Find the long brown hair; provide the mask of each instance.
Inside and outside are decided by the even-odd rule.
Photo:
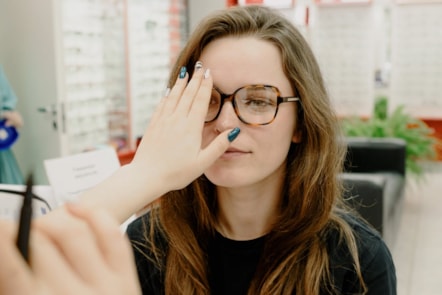
[[[299,144],[293,143],[287,156],[287,166],[280,211],[272,230],[268,235],[261,260],[251,284],[248,294],[292,294],[293,290],[298,294],[317,294],[324,292],[333,294],[333,280],[331,276],[326,240],[331,231],[336,231],[354,259],[354,269],[359,277],[361,288],[365,290],[360,269],[355,238],[350,227],[340,214],[342,206],[341,195],[342,189],[337,175],[342,171],[344,150],[336,117],[332,109],[319,67],[309,46],[301,34],[287,19],[270,9],[256,6],[232,8],[214,13],[202,21],[191,36],[172,70],[169,85],[173,85],[181,66],[186,66],[190,74],[203,49],[213,40],[227,36],[250,36],[270,42],[279,48],[285,73],[293,88],[302,101],[296,119],[302,139]],[[207,242],[215,232],[216,188],[202,175],[183,190],[170,192],[162,197],[160,205],[152,208],[150,225],[156,229],[146,230],[146,240],[155,241],[151,234],[160,229],[168,244],[167,252],[162,254],[154,244],[149,245],[159,259],[155,261],[165,270],[165,294],[210,294],[206,254]]]

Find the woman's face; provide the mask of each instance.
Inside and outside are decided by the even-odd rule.
[[[240,126],[241,133],[232,143],[230,147],[205,173],[206,177],[216,185],[224,187],[243,187],[280,179],[284,175],[286,158],[291,142],[299,142],[299,136],[296,135],[295,128],[296,103],[291,102],[280,104],[276,119],[269,125],[255,126],[248,125],[240,121],[236,115],[231,102],[226,102],[216,120],[205,124],[203,135],[203,147],[210,143],[220,132]],[[280,51],[272,43],[252,37],[226,37],[211,42],[203,51],[200,58],[205,68],[209,69],[216,87],[224,93],[230,94],[241,87],[253,84],[265,84],[277,87],[283,97],[294,95],[289,81],[283,72]]]

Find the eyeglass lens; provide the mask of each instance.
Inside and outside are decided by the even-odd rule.
[[[218,115],[225,99],[230,99],[233,95],[232,103],[238,116],[243,122],[251,124],[265,124],[270,122],[274,119],[277,109],[279,92],[275,87],[258,85],[259,86],[247,86],[239,89],[229,96],[221,93],[215,89],[212,90],[212,94],[205,122],[213,121]]]

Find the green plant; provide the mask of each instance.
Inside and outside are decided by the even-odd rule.
[[[426,125],[423,121],[404,112],[404,105],[399,106],[390,114],[388,114],[388,101],[387,97],[379,97],[375,102],[373,114],[369,119],[354,117],[343,118],[341,122],[345,135],[349,137],[392,137],[401,138],[406,141],[406,169],[409,173],[420,176],[423,170],[422,165],[422,160],[435,159],[436,155],[436,145],[439,144],[437,138],[433,136],[433,130]]]

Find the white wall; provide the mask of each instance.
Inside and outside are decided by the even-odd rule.
[[[3,22],[3,21],[5,18],[5,2],[8,0],[0,0],[0,64],[3,64],[4,48],[4,44],[5,26]]]
[[[24,175],[33,170],[36,183],[43,184],[47,182],[46,177],[41,159],[51,158],[59,149],[57,141],[52,138],[59,138],[52,129],[51,121],[37,112],[38,108],[46,105],[48,100],[55,101],[58,96],[56,64],[54,12],[53,0],[40,0],[36,1],[24,0],[0,0],[0,58],[0,62],[3,66],[8,79],[18,98],[17,110],[21,113],[24,119],[24,126],[19,129],[20,136],[18,142],[12,147]]]
[[[226,0],[188,0],[188,5],[189,13],[188,11],[189,21],[189,25],[190,33],[194,29],[201,19],[209,13],[216,10],[223,9],[226,7]]]

